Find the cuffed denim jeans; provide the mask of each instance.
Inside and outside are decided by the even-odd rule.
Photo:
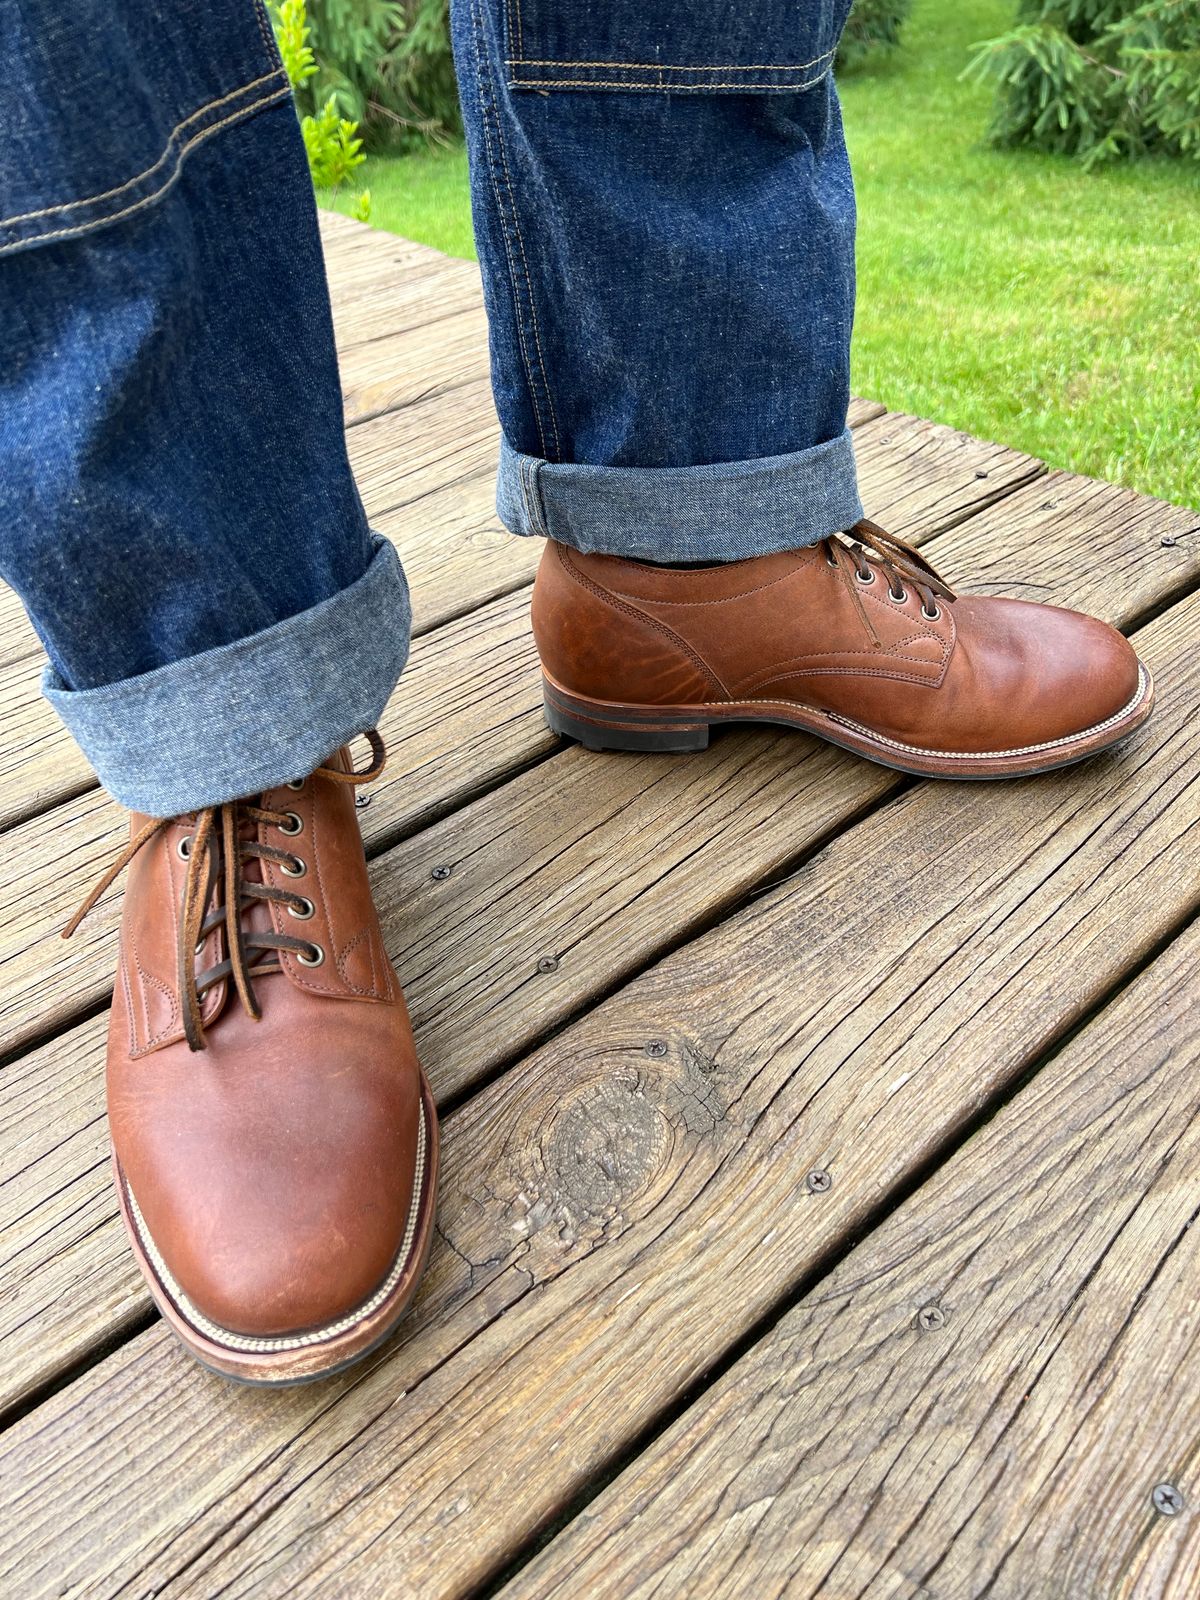
[[[49,655],[45,691],[113,795],[155,816],[192,810],[300,776],[379,716],[406,660],[411,612],[398,556],[369,530],[347,461],[333,339],[311,188],[286,82],[261,0],[209,0],[203,9],[124,0],[0,0],[5,122],[0,131],[0,571],[23,599]],[[853,195],[830,68],[848,0],[749,0],[681,6],[658,0],[454,0],[453,23],[502,440],[498,505],[510,530],[652,561],[730,560],[816,540],[860,515],[846,417],[853,290]]]

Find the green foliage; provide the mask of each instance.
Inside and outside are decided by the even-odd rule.
[[[409,149],[429,142],[444,143],[461,131],[448,24],[448,0],[308,0],[308,13],[318,70],[301,95],[301,106],[312,113],[332,95],[341,115],[359,124],[368,149]]]
[[[364,160],[357,124],[353,120],[340,116],[335,96],[330,93],[315,115],[302,114],[300,123],[312,180],[317,187],[331,189],[331,204],[341,185]],[[320,70],[314,52],[308,42],[311,30],[307,20],[306,0],[280,0],[271,7],[282,61],[294,94],[300,94]],[[358,220],[368,221],[371,207],[369,190],[364,190],[354,203],[351,214]]]
[[[1020,0],[1015,28],[978,46],[970,72],[995,79],[999,86],[989,138],[998,146],[1027,145],[1080,158],[1085,166],[1152,153],[1200,159],[1200,0]]]
[[[899,41],[900,32],[912,9],[912,0],[854,0],[838,49],[835,70],[840,76],[855,71],[869,58],[878,55],[880,50],[893,48]]]

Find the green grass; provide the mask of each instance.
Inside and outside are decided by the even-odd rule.
[[[1041,456],[1054,466],[1098,476],[1186,504],[1200,504],[1200,291],[1200,168],[1183,162],[1148,162],[1086,174],[1065,158],[990,149],[982,142],[993,98],[990,86],[958,81],[973,43],[1003,30],[1012,14],[1011,0],[917,0],[901,49],[840,85],[859,197],[859,297],[852,366],[855,391]],[[458,150],[370,161],[361,171],[373,194],[373,223],[461,256],[472,256],[464,155]]]

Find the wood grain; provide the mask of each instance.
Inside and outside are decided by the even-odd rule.
[[[0,1450],[3,1560],[29,1593],[114,1594],[127,1582],[162,1595],[464,1595],[503,1562],[845,1239],[991,1096],[1049,1048],[1197,905],[1197,884],[1179,871],[1200,802],[1200,597],[1176,606],[1138,637],[1165,689],[1158,718],[1123,755],[1030,782],[999,786],[916,786],[839,837],[790,879],[632,983],[449,1118],[440,1236],[424,1291],[402,1337],[376,1362],[314,1391],[267,1397],[238,1393],[193,1371],[157,1326],[47,1401],[6,1435]],[[803,1174],[818,1166],[834,1176],[828,1194],[809,1194]]]
[[[899,784],[898,777],[801,736],[761,729],[725,734],[702,759],[599,757],[571,747],[479,801],[420,831],[375,863],[373,877],[390,951],[405,981],[421,1053],[440,1099],[459,1094],[726,908]],[[541,722],[537,672],[520,593],[420,640],[394,709],[395,757],[362,818],[371,847],[469,797],[472,782],[536,759],[556,747]],[[1060,548],[1085,546],[1096,555],[1083,577],[1092,586],[1069,597],[1128,622],[1123,605],[1156,606],[1178,577],[1173,567],[1131,586],[1125,575],[1124,542],[1139,538],[1140,522],[1130,525],[1125,491],[1060,485],[1072,513],[1060,526],[1036,483],[1015,494],[1002,508],[1008,549],[1027,547],[1026,574],[1037,583],[1044,571],[1054,600],[1058,581],[1080,582]],[[50,1282],[69,1241],[43,1220],[36,1201],[24,1213],[32,1249],[27,1270],[0,1301],[0,1328],[9,1354],[0,1405],[26,1394],[105,1335],[108,1300],[82,1306],[68,1291],[44,1307],[36,1251],[42,1249]],[[955,535],[962,566],[987,563],[997,532],[980,516]],[[98,993],[108,981],[107,958],[97,949],[93,969]],[[59,1138],[58,1116],[47,1103],[45,1138]],[[452,867],[450,879],[433,880],[434,867]],[[106,1195],[107,1175],[99,1168],[93,1182]],[[41,1309],[35,1322],[26,1309],[30,1294]],[[966,531],[978,522],[981,537],[972,544]]]
[[[858,1247],[507,1587],[502,1600],[633,1600],[656,1595],[923,1600],[981,1596],[1010,1600],[1053,1595],[1188,1600],[1200,1591],[1200,1332],[1194,1306],[1200,1260],[1200,1009],[1195,1005],[1200,923],[1195,923],[931,1180]],[[1152,1507],[1152,1488],[1165,1480],[1182,1489],[1188,1509],[1166,1518]]]

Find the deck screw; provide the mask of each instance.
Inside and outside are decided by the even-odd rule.
[[[436,881],[443,881],[451,876],[453,869],[451,865],[442,864],[434,867],[431,871],[430,877]]]
[[[537,964],[537,971],[544,973],[550,973],[556,971],[559,965],[558,957],[552,956],[545,956],[540,958]]]
[[[816,1194],[828,1192],[832,1186],[832,1178],[829,1172],[823,1169],[812,1169],[806,1176],[806,1185],[810,1193]]]
[[[975,475],[976,479],[986,479],[988,476],[988,472],[984,470],[976,470]]]
[[[365,809],[371,804],[371,796],[365,792],[360,791],[355,794],[355,807],[358,809]]]
[[[934,1303],[920,1308],[917,1314],[917,1324],[924,1331],[933,1331],[944,1327],[946,1320],[945,1312]]]
[[[1173,537],[1166,536],[1162,538],[1160,542],[1162,548],[1172,548],[1176,546],[1177,540]]]
[[[1175,1516],[1184,1508],[1184,1501],[1181,1493],[1174,1485],[1165,1482],[1157,1485],[1152,1492],[1152,1501],[1155,1508],[1159,1513],[1165,1516]]]
[[[644,1050],[646,1055],[657,1058],[665,1057],[668,1053],[668,1047],[665,1041],[656,1039],[645,1042]]]

